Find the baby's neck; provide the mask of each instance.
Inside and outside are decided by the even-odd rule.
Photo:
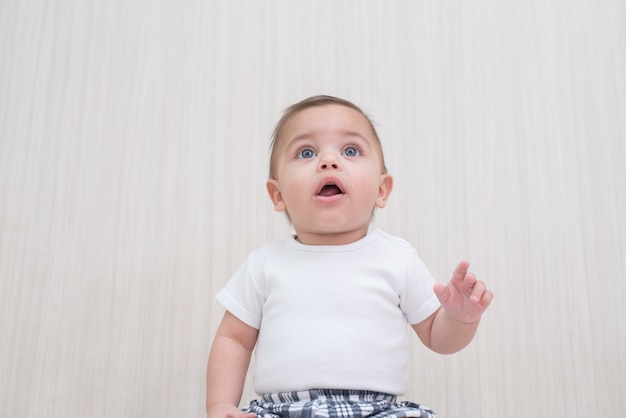
[[[367,228],[363,229],[359,229],[352,231],[347,231],[332,233],[315,233],[303,232],[301,231],[296,233],[295,239],[299,242],[306,245],[346,245],[358,241],[366,236],[368,232]]]

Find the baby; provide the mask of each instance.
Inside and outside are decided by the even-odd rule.
[[[387,173],[381,144],[371,120],[359,107],[349,101],[329,96],[315,96],[294,104],[285,111],[273,133],[267,191],[276,211],[286,213],[296,234],[284,240],[266,244],[252,253],[216,297],[226,310],[214,340],[207,367],[207,417],[212,418],[295,418],[320,416],[334,418],[436,417],[434,412],[420,404],[395,400],[407,390],[408,350],[407,322],[425,346],[438,353],[454,353],[465,347],[474,337],[482,314],[491,302],[494,294],[468,270],[469,262],[460,262],[447,285],[435,282],[413,247],[406,241],[369,226],[374,210],[385,207],[393,186],[393,177]],[[253,388],[261,397],[242,410],[238,409],[249,364],[254,349],[256,364]]]

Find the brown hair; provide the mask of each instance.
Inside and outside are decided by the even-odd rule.
[[[363,110],[353,103],[344,99],[326,95],[319,95],[307,98],[290,106],[284,111],[282,116],[276,124],[271,138],[270,147],[270,157],[269,178],[276,179],[276,169],[275,167],[276,151],[280,136],[284,127],[289,120],[298,113],[309,108],[328,105],[338,105],[350,108],[358,112],[366,118],[373,132],[380,149],[381,158],[381,162],[383,173],[387,173],[387,169],[385,165],[381,142],[371,119]]]

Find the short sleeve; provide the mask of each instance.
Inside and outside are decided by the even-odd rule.
[[[416,250],[412,249],[409,253],[406,267],[405,278],[405,284],[403,292],[400,296],[401,300],[400,304],[401,308],[404,313],[409,324],[417,324],[428,318],[432,314],[440,307],[440,303],[435,294],[433,288],[435,280],[423,262],[418,255]]]
[[[250,256],[239,268],[227,283],[226,286],[217,293],[216,298],[229,312],[248,325],[254,328],[259,329],[261,322],[263,306],[265,298],[259,278],[254,272],[253,267],[254,263]]]

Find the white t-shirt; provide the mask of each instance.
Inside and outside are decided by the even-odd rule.
[[[437,310],[440,305],[432,289],[434,280],[412,246],[403,240],[374,228],[365,238],[347,245],[331,246],[304,245],[293,238],[266,244],[250,254],[217,297],[226,309],[245,323],[259,330],[254,381],[254,389],[259,394],[263,394],[315,389],[345,389],[368,390],[398,395],[406,393],[408,364],[408,344],[407,325],[421,322]]]

